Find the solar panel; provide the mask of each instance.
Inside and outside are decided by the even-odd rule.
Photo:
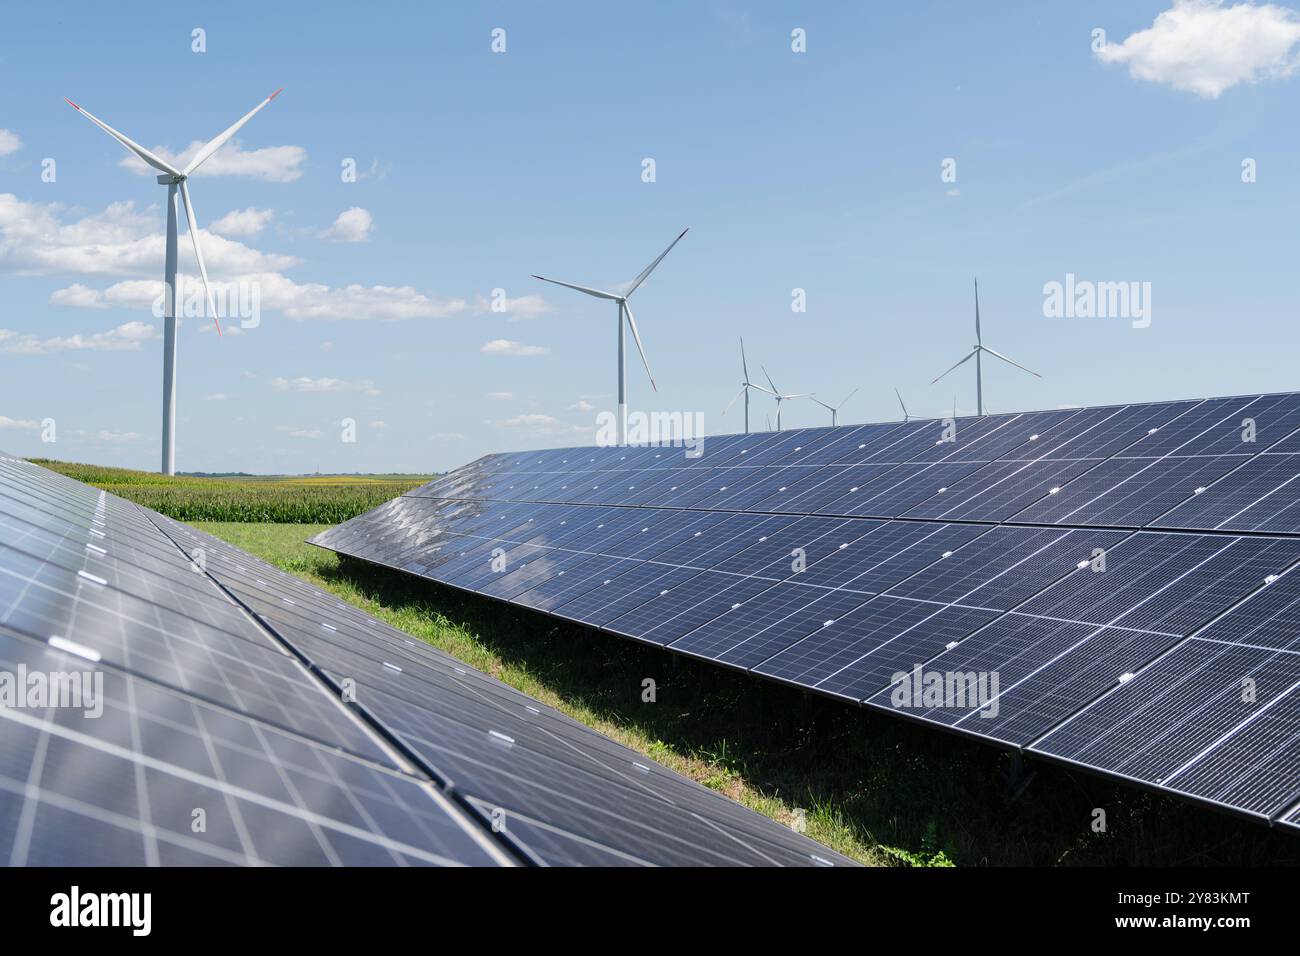
[[[0,857],[12,864],[561,865],[834,865],[852,862],[792,830],[706,789],[258,558],[176,521],[20,460],[0,457],[0,820]],[[492,543],[495,534],[563,539],[587,512],[554,508],[543,531],[521,508],[486,511],[406,498],[381,510],[423,542],[459,540],[467,554]],[[20,676],[40,675],[46,692],[13,697]],[[463,530],[443,535],[437,525],[456,520]]]
[[[1143,696],[1154,683],[1190,675],[1202,650],[1218,641],[1273,650],[1256,661],[1276,685],[1299,650],[1282,648],[1300,624],[1300,601],[1290,601],[1300,559],[1300,394],[1287,393],[706,438],[700,457],[667,446],[576,448],[485,457],[313,539],[322,546],[720,664],[911,718],[1283,823],[1292,820],[1300,794],[1293,695],[1283,694],[1249,725],[1234,710],[1215,717],[1232,734],[1173,778],[1133,772],[1147,746],[1138,733],[1103,734],[1112,716],[1127,706],[1144,734],[1187,716],[1188,700],[1157,714]],[[951,684],[938,698],[907,701],[912,684],[936,675]],[[964,702],[949,699],[966,677],[986,679],[985,691]],[[508,557],[505,567],[489,565],[493,552]]]

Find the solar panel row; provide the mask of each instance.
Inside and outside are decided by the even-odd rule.
[[[0,707],[0,854],[12,864],[505,864],[842,864],[847,859],[663,767],[247,553],[153,512],[19,460],[0,457],[0,692],[40,677],[47,690],[7,696]],[[76,700],[53,695],[51,687],[82,681]]]
[[[1300,737],[1287,670],[1300,638],[1277,604],[1300,575],[1300,394],[1282,394],[707,438],[699,458],[670,447],[582,448],[488,456],[313,539],[335,551],[741,670],[1278,821],[1290,816],[1300,795]],[[1186,719],[1186,709],[1150,709],[1134,695],[1190,667],[1194,647],[1268,647],[1267,684],[1246,671],[1247,658],[1230,657],[1237,685],[1255,688],[1246,704],[1195,685],[1223,732],[1163,773],[1132,773],[1165,740],[1189,743],[1170,721]],[[915,681],[934,676],[987,681],[966,700],[912,694]],[[1068,735],[1071,725],[1090,743],[1120,705],[1135,708],[1126,734],[1092,750]]]

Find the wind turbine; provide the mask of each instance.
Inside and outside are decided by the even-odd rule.
[[[771,387],[771,393],[776,401],[776,430],[781,432],[781,405],[786,400],[801,398],[811,398],[813,393],[787,394],[781,393],[772,380],[770,375],[764,367],[760,366]]]
[[[832,416],[832,428],[838,425],[837,417],[839,409],[843,407],[859,389],[855,388],[836,406],[829,405],[817,399],[812,395],[807,396],[815,403],[830,411]]]
[[[533,274],[533,278],[557,284],[599,298],[616,301],[618,308],[618,445],[626,444],[627,413],[625,383],[626,351],[625,343],[624,316],[631,331],[644,365],[653,390],[657,390],[628,299],[686,233],[689,229],[684,229],[675,240],[634,279],[627,291],[622,294],[598,290]]]
[[[198,151],[182,171],[176,168],[105,123],[69,99],[68,104],[110,135],[146,163],[160,172],[157,182],[168,187],[167,220],[164,273],[164,342],[162,474],[173,475],[175,470],[176,354],[177,350],[175,304],[178,249],[178,220],[176,199],[178,191],[183,205],[196,260],[204,285],[205,299],[220,336],[221,328],[213,300],[199,239],[196,218],[187,183],[190,175],[216,152],[244,125],[282,91],[277,90],[231,126],[210,141]]]
[[[744,405],[745,415],[745,433],[749,434],[749,393],[751,389],[770,394],[774,394],[771,390],[749,381],[743,342],[743,336],[740,340],[741,349],[743,377],[741,389],[722,412],[723,417],[737,399],[743,394],[745,401]]]
[[[910,416],[904,402],[898,389],[895,387],[894,389],[904,416],[904,423],[910,422]]]
[[[987,353],[1009,364],[1041,379],[1041,375],[1021,365],[990,348],[983,346],[980,327],[978,295],[978,282],[976,278],[975,283],[975,322],[977,342],[971,352],[931,382],[936,383],[952,371],[972,358],[976,359],[977,385],[977,414],[983,417],[984,409],[982,398],[982,365],[981,361],[982,353]]]

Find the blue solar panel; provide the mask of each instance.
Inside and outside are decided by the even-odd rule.
[[[102,681],[102,691],[75,706],[0,706],[0,855],[11,864],[554,865],[748,865],[849,863],[845,858],[686,779],[265,562],[185,525],[21,461],[0,457],[0,673],[37,672]],[[350,541],[400,543],[403,564],[417,564],[429,522],[475,530],[452,538],[482,548],[484,531],[534,539],[549,537],[577,512],[560,506],[529,518],[531,507],[450,508],[428,499],[406,499],[351,527]],[[511,554],[554,550],[516,545]],[[543,557],[519,562],[530,574]]]
[[[1300,566],[1300,395],[1291,393],[864,425],[705,439],[700,457],[661,447],[571,449],[484,458],[411,494],[430,502],[470,496],[420,522],[400,508],[384,507],[317,537],[318,544],[406,569],[428,555],[427,577],[537,608],[651,644],[1003,744],[1032,749],[1107,700],[1123,698],[1151,668],[1185,660],[1188,639],[1279,649],[1298,631]],[[1298,767],[1268,721],[1223,752],[1261,765],[1260,795],[1247,794],[1213,759],[1168,790],[1257,814],[1257,802],[1283,802],[1277,772]],[[914,669],[998,680],[978,706],[896,700]],[[484,563],[493,548],[503,548],[512,568],[502,575]],[[1122,776],[1109,756],[1083,765]],[[582,527],[557,536],[558,514],[547,508]],[[1291,807],[1300,799],[1300,772],[1293,772]]]

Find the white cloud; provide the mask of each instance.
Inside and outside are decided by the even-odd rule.
[[[554,438],[591,435],[595,432],[595,427],[567,425],[550,415],[538,413],[525,413],[511,418],[489,422],[499,427],[515,429],[526,429],[530,435],[540,438]]]
[[[499,300],[495,300],[496,308],[493,308],[494,301],[480,295],[476,297],[474,308],[475,314],[505,314],[510,322],[529,320],[554,310],[553,306],[546,302],[542,296],[537,294],[531,294],[514,298],[504,297]]]
[[[435,441],[448,441],[463,440],[465,436],[457,432],[443,432],[431,435],[430,438]]]
[[[136,432],[115,432],[107,430],[100,430],[95,436],[99,441],[107,443],[128,443],[140,440],[145,436]]]
[[[0,272],[34,275],[63,274],[137,275],[161,273],[166,248],[161,212],[156,215],[139,212],[133,202],[113,202],[101,212],[64,222],[65,209],[59,204],[20,202],[14,194],[0,193]],[[200,229],[205,258],[210,274],[238,274],[279,271],[299,263],[295,257],[261,252],[230,239]],[[192,244],[182,240],[181,255],[184,263],[193,262]]]
[[[547,351],[544,347],[528,345],[507,339],[494,339],[481,346],[480,351],[486,354],[517,356],[534,356],[543,354]]]
[[[17,151],[22,148],[22,142],[20,137],[15,133],[8,129],[0,128],[0,156],[8,155]]]
[[[595,406],[584,400],[580,399],[579,401],[568,407],[570,410],[574,410],[582,412],[589,412],[594,410]]]
[[[210,401],[224,401],[227,396],[223,393],[213,393],[206,396],[205,400]]]
[[[260,234],[274,217],[274,211],[270,209],[260,209],[249,207],[242,210],[232,210],[209,225],[208,229],[213,232],[230,237],[252,237]]]
[[[41,426],[39,422],[32,420],[17,420],[6,416],[0,415],[0,429],[27,430],[39,430]]]
[[[304,428],[295,426],[281,425],[277,425],[274,430],[288,434],[291,438],[310,439],[319,439],[322,435],[322,431],[318,429]]]
[[[371,213],[364,208],[354,206],[340,213],[330,227],[321,234],[321,238],[337,242],[355,243],[367,240],[374,228],[374,222]]]
[[[382,430],[387,427],[385,422],[381,420],[377,420],[369,422],[369,428],[377,430]]]
[[[109,302],[104,293],[86,286],[80,283],[75,283],[71,286],[56,290],[50,296],[51,304],[83,308],[109,308]]]
[[[556,426],[561,423],[550,415],[531,413],[526,413],[499,422],[498,424],[508,427]]]
[[[249,273],[229,282],[212,279],[214,297],[223,289],[229,301],[239,301],[239,283],[248,287],[255,284],[259,291],[261,309],[280,311],[285,317],[298,320],[382,320],[395,321],[424,318],[444,318],[463,313],[466,307],[464,299],[441,299],[429,296],[409,286],[400,287],[351,285],[344,287],[331,287],[318,283],[299,283],[279,273]],[[52,293],[51,302],[82,307],[149,307],[162,294],[163,282],[159,280],[124,280],[103,290],[93,290],[79,283]],[[177,286],[185,293],[195,276],[188,276]]]
[[[326,341],[321,343],[320,348],[323,351],[328,352],[332,351],[334,347],[334,343],[331,341]]]
[[[1300,18],[1293,11],[1271,4],[1239,3],[1226,8],[1221,0],[1175,0],[1173,7],[1157,15],[1151,27],[1136,32],[1120,43],[1107,43],[1096,55],[1102,62],[1127,64],[1133,78],[1162,83],[1212,100],[1234,85],[1290,76],[1300,63],[1293,49],[1300,41]]]
[[[204,163],[198,175],[205,178],[211,176],[242,176],[274,182],[292,182],[302,177],[301,167],[307,157],[306,149],[299,146],[285,145],[245,151],[237,140],[227,143]],[[163,146],[150,147],[151,152],[173,166],[183,169],[207,141],[196,140],[178,154]],[[131,153],[122,158],[120,165],[134,173],[153,178],[158,172]]]
[[[272,388],[278,391],[291,391],[307,393],[344,392],[359,391],[368,396],[377,396],[379,392],[371,381],[363,380],[354,382],[328,377],[313,378],[304,376],[291,379],[277,377],[271,381]]]
[[[107,331],[88,335],[59,336],[41,339],[37,336],[0,328],[0,353],[28,355],[46,355],[60,352],[81,350],[102,351],[121,351],[138,350],[143,343],[157,337],[156,327],[143,322],[132,321]]]
[[[515,394],[510,391],[496,391],[487,393],[486,397],[491,400],[504,401],[509,401],[515,399]]]

